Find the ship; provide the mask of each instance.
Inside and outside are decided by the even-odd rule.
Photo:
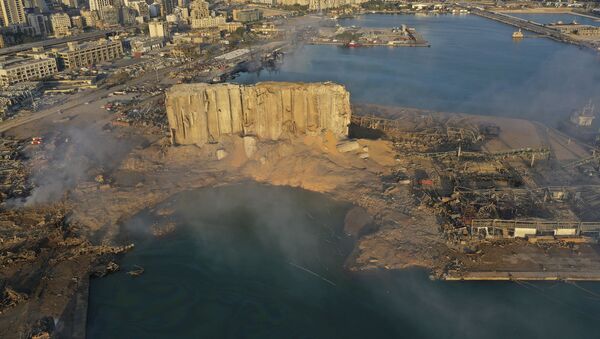
[[[524,34],[522,32],[520,28],[518,31],[513,32],[512,37],[514,39],[522,39],[524,38]]]

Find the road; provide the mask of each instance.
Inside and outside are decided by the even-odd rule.
[[[0,50],[0,55],[6,55],[28,50],[30,50],[35,47],[46,47],[53,46],[66,43],[72,41],[93,40],[102,37],[106,37],[107,34],[110,34],[116,32],[113,30],[106,30],[104,31],[98,31],[82,33],[78,35],[62,38],[56,38],[13,46],[2,48]]]
[[[143,82],[156,83],[160,82],[172,84],[174,81],[168,77],[169,73],[177,69],[185,68],[185,64],[176,66],[166,67],[157,71],[148,70],[143,76],[133,79],[122,84],[111,88],[99,88],[91,91],[87,91],[71,96],[67,102],[45,109],[35,112],[30,115],[19,117],[0,123],[0,133],[8,131],[12,129],[44,118],[62,113],[79,113],[73,111],[77,109],[85,112],[85,102],[92,104],[112,92],[120,90],[130,85],[135,85]],[[273,41],[253,47],[253,54],[262,53],[284,47],[289,45],[290,41]],[[196,80],[203,81],[208,81],[221,74],[226,73],[231,70],[216,70],[200,77]],[[307,22],[312,23],[316,22],[320,19],[311,17],[310,20],[292,20],[293,27],[304,26]],[[193,60],[192,62],[197,62],[200,60]]]
[[[555,29],[549,28],[537,23],[509,15],[476,8],[463,4],[459,6],[470,10],[472,14],[496,21],[538,34],[560,42],[567,43],[589,48],[596,51],[596,47],[594,44],[587,41],[576,39]]]
[[[58,115],[60,112],[67,113],[79,108],[84,109],[86,101],[91,104],[112,92],[120,90],[129,85],[134,85],[143,82],[156,82],[157,79],[163,79],[168,78],[168,73],[173,70],[176,66],[161,69],[157,72],[151,71],[146,72],[143,76],[136,78],[117,86],[110,88],[101,88],[74,95],[65,103],[32,113],[31,115],[20,117],[3,122],[0,126],[0,133],[5,132],[16,127],[41,119],[54,115]]]

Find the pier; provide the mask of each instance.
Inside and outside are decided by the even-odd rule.
[[[489,11],[481,8],[469,7],[472,14],[509,25],[555,40],[560,42],[567,43],[589,48],[596,50],[596,48],[593,43],[574,39],[571,37],[556,30],[535,22],[496,12]]]
[[[405,25],[388,29],[389,28],[371,28],[367,29],[355,27],[347,27],[337,28],[323,27],[319,29],[319,34],[308,42],[309,44],[322,45],[336,45],[354,48],[355,47],[372,47],[376,46],[399,47],[430,47],[430,44],[419,35],[414,28],[410,28]]]

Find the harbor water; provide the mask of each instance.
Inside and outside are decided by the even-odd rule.
[[[344,216],[349,206],[321,195],[295,189],[245,184],[186,192],[172,198],[161,207],[175,211],[172,216],[179,226],[173,232],[157,238],[150,234],[154,211],[142,212],[123,225],[123,234],[136,244],[135,250],[124,256],[121,271],[91,282],[88,316],[88,338],[486,338],[592,338],[597,336],[600,311],[600,283],[577,283],[442,282],[429,280],[427,271],[417,270],[352,273],[343,268],[353,242],[341,232]],[[593,99],[600,99],[600,70],[598,56],[589,51],[541,38],[513,41],[511,35],[515,28],[474,16],[429,16],[370,15],[342,21],[344,25],[396,27],[405,24],[416,28],[432,48],[345,48],[307,45],[288,55],[278,71],[243,74],[235,81],[246,83],[268,80],[305,81],[336,81],[347,86],[354,102],[405,106],[436,110],[519,117],[555,122]],[[144,273],[136,278],[124,273],[138,265],[144,268]]]
[[[544,38],[528,38],[518,41],[512,40],[513,27],[472,15],[417,16],[413,15],[365,15],[353,19],[341,20],[340,24],[347,26],[354,25],[364,27],[395,27],[404,24],[414,28],[431,44],[430,48],[387,47],[365,48],[348,48],[319,45],[306,45],[288,55],[278,71],[241,74],[235,81],[243,83],[272,80],[277,81],[333,81],[344,84],[350,90],[352,102],[413,107],[440,111],[527,118],[553,124],[569,116],[571,112],[584,106],[591,98],[600,104],[600,57],[597,53]]]
[[[598,331],[597,318],[600,314],[600,285],[592,283],[567,284],[563,283],[454,282],[429,281],[426,271],[349,273],[342,268],[352,244],[342,231],[344,216],[349,206],[330,200],[323,195],[295,189],[247,184],[233,186],[196,190],[178,195],[160,207],[174,210],[179,226],[174,232],[157,239],[147,232],[151,224],[150,212],[141,213],[125,225],[124,232],[137,244],[135,250],[125,256],[121,271],[100,279],[92,279],[88,319],[88,338],[445,338],[592,338]],[[144,267],[144,274],[132,278],[123,272],[136,266]]]

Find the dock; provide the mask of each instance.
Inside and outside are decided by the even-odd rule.
[[[519,28],[560,42],[572,44],[597,50],[596,46],[592,43],[585,41],[577,40],[555,29],[550,28],[542,24],[516,17],[501,13],[486,10],[481,8],[469,7],[471,14],[475,15],[499,22]]]
[[[587,272],[575,271],[553,272],[544,272],[536,271],[532,272],[526,271],[521,272],[517,271],[476,271],[474,272],[449,272],[440,280],[451,281],[600,281],[600,272]]]
[[[419,35],[414,28],[410,28],[405,25],[398,27],[390,28],[371,28],[367,29],[358,27],[338,27],[340,28],[324,27],[320,28],[317,36],[307,43],[317,45],[337,45],[351,48],[383,46],[392,47],[430,47],[430,44]]]

